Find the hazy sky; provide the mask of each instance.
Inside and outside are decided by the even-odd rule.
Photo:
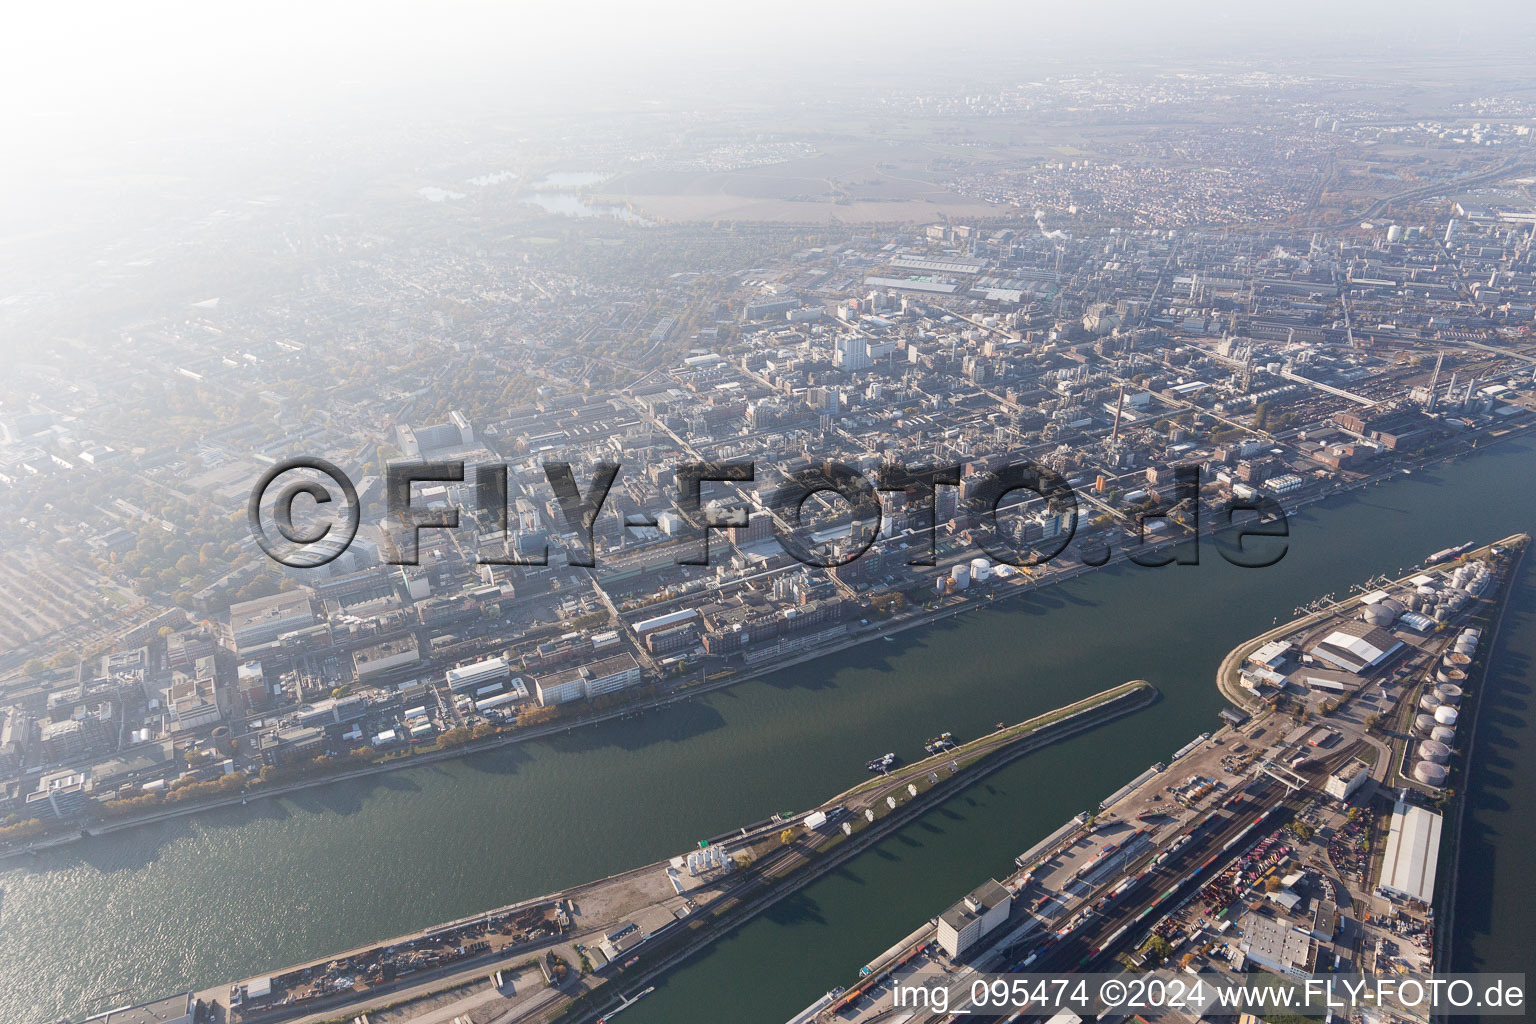
[[[150,181],[185,158],[294,150],[302,160],[316,138],[371,137],[380,127],[408,135],[426,119],[466,120],[559,114],[575,106],[631,110],[647,100],[701,106],[744,98],[763,103],[831,87],[934,89],[1022,80],[1052,71],[1093,69],[1119,61],[1197,68],[1214,60],[1287,61],[1311,55],[1316,69],[1348,75],[1378,56],[1402,63],[1419,54],[1462,57],[1470,70],[1490,47],[1522,54],[1536,53],[1536,5],[1527,0],[1492,0],[1472,8],[1403,0],[1258,3],[1238,1],[977,0],[960,6],[917,0],[795,0],[743,3],[726,0],[552,0],[548,3],[372,0],[263,0],[259,2],[60,2],[9,5],[0,21],[0,236],[18,209],[51,192],[70,204],[95,180],[135,177]]]
[[[1325,53],[1465,49],[1469,57],[1485,46],[1532,47],[1535,3],[1511,0],[1467,6],[1392,0],[1285,4],[1180,0],[1141,2],[990,0],[955,5],[907,0],[796,0],[746,3],[689,0],[505,3],[278,0],[241,4],[146,1],[63,3],[10,5],[0,30],[0,97],[11,138],[25,140],[61,123],[117,133],[223,112],[229,116],[290,106],[290,113],[409,90],[459,97],[481,83],[534,84],[542,89],[636,94],[703,70],[767,84],[783,69],[908,61],[914,77],[1005,60],[1138,58],[1255,55],[1312,42]]]

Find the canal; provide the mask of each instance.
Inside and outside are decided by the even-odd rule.
[[[8,865],[0,874],[0,1019],[26,1024],[260,973],[682,852],[706,835],[783,810],[808,807],[863,776],[863,761],[889,750],[916,757],[925,737],[947,730],[966,738],[1133,678],[1150,679],[1165,697],[1151,709],[1015,762],[750,924],[681,969],[624,1017],[624,1024],[716,1020],[778,1024],[984,878],[1005,873],[1016,854],[1191,738],[1218,726],[1214,670],[1228,649],[1317,596],[1417,562],[1436,549],[1470,540],[1485,541],[1536,526],[1536,453],[1524,439],[1306,510],[1292,521],[1290,553],[1271,569],[1236,569],[1206,546],[1200,566],[1120,567],[646,715],[444,763],[344,783],[82,842]],[[1495,866],[1461,891],[1457,960],[1487,970],[1523,970],[1517,950],[1536,948],[1528,890],[1533,743],[1527,709],[1529,655],[1536,646],[1536,607],[1527,581],[1500,639],[1512,656],[1479,735],[1490,771],[1468,819],[1475,841],[1463,863]]]

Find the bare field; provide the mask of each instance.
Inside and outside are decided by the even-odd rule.
[[[922,222],[943,217],[995,217],[1008,212],[1006,208],[957,195],[941,184],[952,172],[936,154],[900,155],[887,145],[859,145],[843,151],[821,153],[784,163],[725,171],[647,171],[624,175],[606,184],[593,200],[626,203],[654,220],[676,222],[720,219],[796,223]]]
[[[1009,213],[1009,208],[957,197],[950,201],[876,201],[822,202],[753,198],[723,194],[706,195],[597,196],[599,200],[626,200],[642,215],[660,222],[675,222],[713,220],[764,221],[788,223],[869,223],[924,222],[946,217],[996,217]]]
[[[1081,131],[975,125],[957,130],[951,126],[937,137],[904,124],[858,129],[878,132],[874,137],[816,139],[822,151],[780,163],[725,170],[643,170],[621,175],[585,197],[598,202],[626,203],[650,219],[674,222],[724,220],[827,224],[919,223],[944,218],[998,218],[1017,213],[1013,208],[956,194],[944,184],[982,164],[1012,163],[1039,156],[1076,156],[1087,152]]]

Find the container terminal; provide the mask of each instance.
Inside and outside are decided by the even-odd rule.
[[[1231,652],[1218,674],[1224,694],[1240,694],[1216,731],[1201,735],[1017,857],[1010,874],[979,886],[866,964],[846,988],[835,988],[792,1018],[789,1024],[949,1020],[977,974],[1104,972],[1168,965],[1213,980],[1255,968],[1290,977],[1326,969],[1424,977],[1445,959],[1434,907],[1449,901],[1436,882],[1447,780],[1465,761],[1472,737],[1455,733],[1462,713],[1475,714],[1475,691],[1512,576],[1529,538],[1521,534],[1474,551],[1469,544],[1439,552],[1413,574],[1397,581],[1373,580],[1346,601],[1331,601]],[[939,986],[950,991],[945,1012],[895,1001],[897,990]],[[1020,1012],[1016,1019],[1055,1019],[1053,1014]]]

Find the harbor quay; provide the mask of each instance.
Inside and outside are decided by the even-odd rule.
[[[1234,648],[1217,671],[1218,686],[1236,706],[1221,712],[1222,726],[1200,735],[1019,855],[1009,872],[981,884],[867,963],[847,987],[836,987],[794,1016],[787,1024],[875,1023],[898,1013],[911,1024],[949,1019],[987,973],[1137,972],[1167,964],[1212,982],[1237,980],[1255,970],[1291,978],[1325,970],[1428,977],[1449,960],[1448,923],[1437,923],[1436,910],[1454,903],[1454,865],[1436,881],[1443,816],[1460,811],[1447,777],[1468,759],[1481,675],[1528,538],[1522,533],[1482,547],[1465,544],[1438,552],[1401,580],[1371,579],[1347,600],[1319,600],[1296,619]],[[1057,1019],[1021,1006],[1009,1019]],[[1461,743],[1454,728],[1463,713],[1473,721]],[[1100,1007],[1099,1020],[1131,1019]]]
[[[1158,699],[1154,686],[1137,679],[1023,722],[962,742],[946,735],[928,741],[933,754],[908,764],[886,754],[870,760],[870,778],[813,809],[782,813],[694,843],[680,855],[575,887],[266,974],[187,994],[188,1024],[312,1024],[365,1017],[372,1024],[399,1021],[450,1024],[461,1018],[502,1024],[591,1019],[625,1005],[627,996],[727,932],[998,768],[1041,747],[1134,712]],[[140,1006],[93,1016],[93,1024],[130,1024]]]

